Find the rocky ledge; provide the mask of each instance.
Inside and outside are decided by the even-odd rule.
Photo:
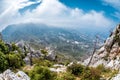
[[[4,71],[1,75],[0,73],[0,80],[30,80],[30,78],[26,75],[28,74],[26,74],[22,71],[17,71],[19,72],[15,73],[8,69],[9,70]]]

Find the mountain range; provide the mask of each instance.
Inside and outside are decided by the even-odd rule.
[[[82,34],[82,32],[78,32],[78,30],[65,28],[60,28],[51,26],[43,25],[45,24],[41,24],[25,23],[27,24],[22,24],[10,25],[5,28],[2,32],[3,37],[4,41],[9,42],[18,42],[22,40],[27,42],[28,43],[33,47],[37,49],[48,47],[50,47],[57,51],[58,53],[70,56],[76,59],[80,59],[81,56],[85,55],[91,51],[93,45],[93,41],[94,39],[88,35]]]

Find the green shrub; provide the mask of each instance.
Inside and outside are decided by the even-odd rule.
[[[81,75],[84,70],[85,67],[83,65],[79,64],[74,64],[70,66],[67,68],[68,71],[77,76]]]
[[[8,60],[7,62],[6,57],[0,50],[0,73],[7,69],[8,67]]]
[[[8,45],[6,45],[4,41],[0,40],[0,71],[3,71],[7,69],[8,68],[13,68],[11,69],[15,68],[13,69],[18,68],[19,68],[24,65],[24,60],[23,62],[24,55],[22,54],[21,53],[18,47],[13,43],[12,42],[12,46],[8,47]]]
[[[37,59],[33,59],[33,63],[36,63],[37,66],[41,66],[50,67],[53,65],[53,62],[47,60]],[[38,62],[38,60],[39,60],[39,61]]]
[[[47,55],[48,54],[47,50],[43,49],[42,48],[41,53]]]
[[[9,67],[13,68],[16,69],[14,68],[19,68],[24,65],[24,62],[21,57],[20,54],[17,54],[14,53],[6,55],[7,57],[7,59],[9,63]]]
[[[15,43],[12,43],[12,51],[14,51],[19,49],[18,46],[15,45]]]
[[[84,71],[82,77],[81,75],[81,80],[100,80],[101,75],[101,71],[99,69],[95,68],[89,68]]]
[[[114,77],[115,75],[119,73],[119,70],[113,70],[110,75],[110,78]]]
[[[96,68],[101,71],[101,76],[102,74],[103,78],[107,78],[105,77],[110,78],[117,74],[119,70],[113,70],[109,68],[106,68],[102,63],[100,66],[99,64]]]
[[[4,53],[5,54],[7,54],[9,51],[8,46],[6,46],[4,42],[1,40],[0,41],[0,51]]]
[[[55,80],[75,80],[75,76],[72,74],[68,72],[66,73],[62,73],[62,76],[57,77],[57,79]]]
[[[35,66],[33,70],[31,70],[28,74],[31,78],[31,80],[54,80],[56,76],[56,74],[50,71],[48,68],[39,66]]]
[[[105,68],[105,67],[102,63],[101,65],[97,65],[99,66],[95,67],[103,73],[104,73],[107,72],[105,73],[111,72],[110,68]]]

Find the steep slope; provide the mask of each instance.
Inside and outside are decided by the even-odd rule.
[[[110,34],[109,38],[107,38],[107,39],[102,47],[95,53],[91,62],[90,65],[91,66],[95,67],[101,64],[105,65],[105,67],[109,67],[113,69],[120,69],[120,24],[119,24],[114,31]],[[84,64],[87,65],[91,57],[88,58],[88,59],[84,61]]]
[[[85,53],[89,52],[91,47],[92,47],[92,41],[89,37],[82,34],[78,33],[77,32],[73,30],[60,28],[54,27],[49,27],[45,25],[41,24],[25,23],[27,24],[21,24],[11,25],[7,27],[7,28],[2,31],[3,37],[5,41],[9,42],[14,41],[12,42],[17,42],[21,40],[27,41],[32,45],[30,46],[34,46],[36,48],[42,47],[46,47],[50,46],[56,49],[59,53],[68,54],[73,56],[77,58],[78,58]]]

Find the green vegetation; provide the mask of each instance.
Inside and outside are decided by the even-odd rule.
[[[100,78],[109,79],[114,76],[114,75],[118,73],[118,70],[112,70],[109,68],[105,68],[103,64],[102,66],[102,64],[98,66],[95,68],[91,67],[87,67],[87,68],[84,66],[80,64],[75,64],[74,62],[74,64],[68,67],[67,69],[67,73],[69,73],[69,72],[75,76],[79,78],[79,80],[100,80]]]
[[[0,72],[2,72],[8,68],[7,65],[8,67],[8,60],[7,62],[6,57],[0,50]]]
[[[100,66],[99,64],[96,68],[96,69],[101,70],[102,73],[109,73],[111,71],[110,68],[105,68],[105,67],[102,63]]]
[[[60,58],[63,56],[58,55],[60,56],[58,56],[56,61],[54,61],[44,60],[46,59],[42,57],[38,58],[32,58],[33,64],[32,68],[28,70],[24,70],[29,76],[31,79],[32,80],[100,80],[100,78],[108,79],[109,77],[109,79],[114,76],[114,75],[118,73],[118,70],[112,70],[108,68],[105,68],[104,65],[100,65],[95,68],[91,67],[87,67],[87,68],[84,66],[80,64],[75,63],[70,66],[67,67],[67,71],[65,72],[58,73],[52,72],[48,69],[51,67],[53,67],[54,64],[58,64],[60,62],[64,65],[68,65],[69,62],[70,61],[63,58]],[[23,59],[25,56],[25,54],[22,54],[18,47],[13,43],[9,45],[5,44],[4,41],[0,40],[0,73],[9,68],[15,71],[17,69],[23,69],[24,64],[25,66]],[[47,51],[45,50],[41,50],[42,53],[46,55],[47,53]],[[105,57],[106,58],[108,55]]]
[[[73,57],[72,58],[80,60],[80,57],[84,55],[84,53],[88,53],[90,50],[91,52],[91,50],[93,46],[92,41],[94,39],[90,38],[92,36],[87,36],[82,34],[78,32],[73,30],[60,28],[52,27],[48,27],[45,25],[38,24],[36,25],[30,23],[29,25],[29,23],[27,24],[11,25],[2,31],[2,33],[4,37],[3,37],[6,41],[11,42],[23,40],[29,43],[30,45],[31,46],[38,50],[41,49],[45,48],[46,46],[50,46],[54,48],[55,48],[55,50],[59,53],[69,56]],[[86,47],[87,44],[90,47]],[[80,34],[83,36],[81,38]],[[87,39],[84,38],[88,37],[87,38]],[[78,43],[75,42],[77,41]],[[19,27],[16,27],[17,26]]]
[[[77,76],[81,75],[84,70],[84,66],[80,64],[73,64],[73,65],[68,67],[68,71]]]
[[[100,80],[101,76],[101,71],[96,68],[88,68],[85,70],[84,71],[81,77],[81,80]]]
[[[118,70],[112,70],[109,68],[105,68],[103,64],[100,65],[96,67],[96,68],[101,71],[101,76],[103,76],[105,78],[109,78],[109,79],[114,76],[118,73]]]
[[[55,80],[56,74],[52,72],[46,67],[39,66],[35,66],[33,70],[29,71],[28,74],[31,78],[31,80]]]
[[[6,44],[1,40],[0,41],[0,51],[5,54],[8,54],[9,51],[8,46],[4,45]]]
[[[36,63],[34,62],[36,65],[37,66],[51,67],[54,63],[54,62],[42,59],[38,59],[40,60]]]
[[[23,60],[22,55],[18,49],[19,48],[15,45],[13,43],[11,47],[10,47],[7,45],[1,40],[0,41],[0,72],[2,72],[7,69],[9,68],[14,69],[19,68],[24,65],[24,64]]]
[[[39,59],[39,63],[38,61],[34,66],[35,67],[30,70],[25,70],[25,71],[29,76],[31,79],[32,80],[76,80],[76,77],[72,74],[69,72],[59,73],[59,74],[55,72],[51,72],[49,69],[51,66],[52,68],[53,62],[51,62],[47,60],[43,60]]]
[[[75,76],[69,72],[65,73],[61,73],[61,77],[60,75],[58,76],[57,77],[55,80],[76,80]]]
[[[42,54],[48,55],[46,54],[48,54],[47,50],[43,49],[41,50]]]
[[[12,43],[12,51],[18,50],[19,52],[19,48],[14,44],[16,43]]]
[[[12,69],[19,68],[24,65],[24,63],[20,55],[21,54],[17,54],[14,53],[6,55],[7,57],[8,62],[9,60],[9,67],[10,67],[14,68]]]
[[[81,78],[81,80],[99,80],[100,79],[101,71],[98,70],[100,69],[94,68],[87,68],[84,66],[80,64],[74,64],[68,67],[68,71],[72,73],[70,74],[74,74],[76,76]]]

